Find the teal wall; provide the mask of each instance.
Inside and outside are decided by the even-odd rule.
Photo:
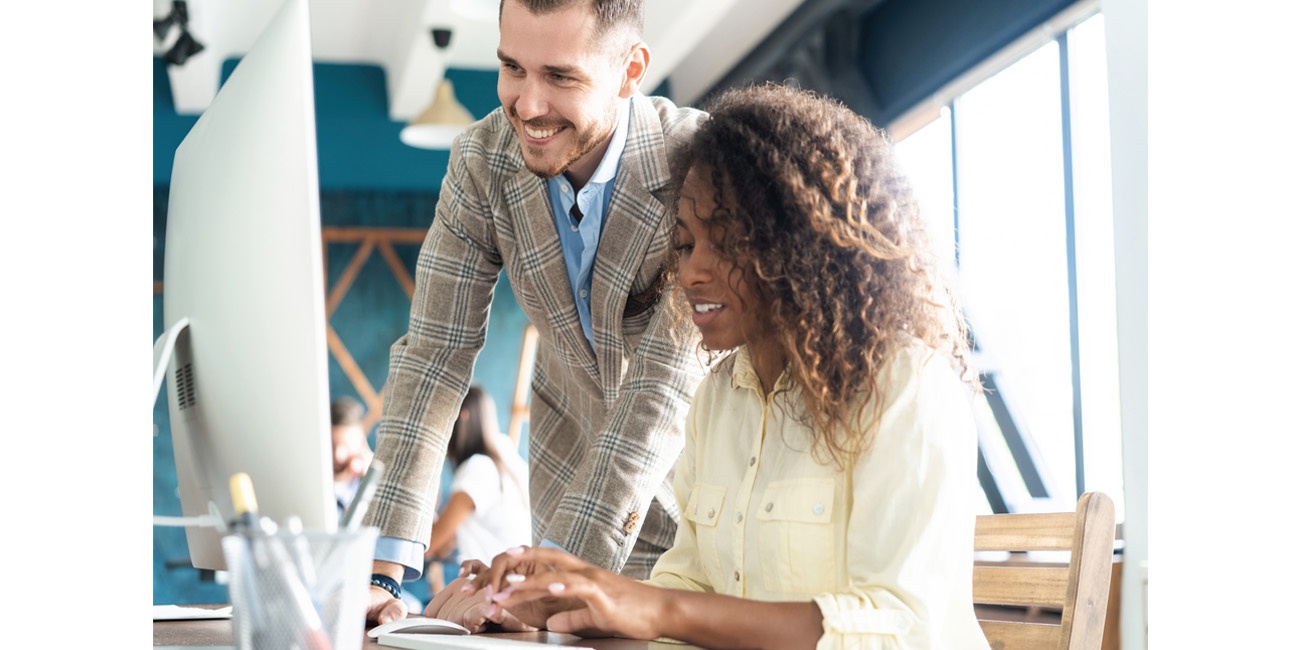
[[[313,68],[316,96],[317,132],[322,224],[328,226],[427,228],[432,222],[438,191],[447,163],[447,152],[415,149],[402,144],[397,135],[404,124],[388,119],[384,72],[376,66],[317,63]],[[389,346],[406,330],[410,302],[377,253],[369,260],[329,321],[376,390],[386,379]],[[523,331],[527,323],[503,274],[493,302],[486,345],[475,368],[474,379],[497,399],[502,426],[509,422],[509,403],[514,389]],[[154,149],[154,281],[161,281],[167,198],[174,150],[198,118],[177,114],[174,109],[164,63],[155,57],[153,121]],[[190,567],[182,528],[154,527],[154,604],[229,602],[226,587]],[[165,391],[154,405],[154,514],[179,516],[180,510]],[[496,71],[450,70],[446,73],[455,86],[459,100],[478,118],[500,105],[496,97]],[[332,286],[353,255],[355,244],[332,244],[327,249],[326,279]],[[358,395],[334,358],[329,359],[329,384],[332,395]],[[166,294],[153,296],[153,339],[162,334],[162,306]],[[413,271],[419,245],[395,247],[408,269]],[[238,62],[230,61],[223,66],[223,80]],[[428,593],[419,583],[407,586],[416,594]]]
[[[385,74],[379,66],[318,63],[312,67],[315,90],[318,158],[321,189],[377,189],[438,191],[448,160],[448,152],[418,149],[400,143],[399,133],[404,124],[388,119]],[[197,115],[177,115],[171,100],[170,87],[163,60],[154,58],[153,147],[154,185],[165,185],[169,182],[175,149],[197,120]],[[449,69],[446,77],[453,82],[459,100],[478,118],[500,105],[496,94],[497,71]],[[223,65],[222,79],[227,78],[238,62],[232,60]]]

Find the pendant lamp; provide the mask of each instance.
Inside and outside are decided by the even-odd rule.
[[[401,141],[409,146],[428,149],[450,149],[453,139],[470,124],[474,121],[474,117],[456,98],[452,82],[444,77],[436,86],[432,102],[403,128],[400,134]],[[444,51],[450,41],[451,29],[432,29],[434,43],[439,51]]]

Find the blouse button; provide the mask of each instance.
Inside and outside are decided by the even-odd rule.
[[[714,509],[710,509],[707,514],[707,518],[712,519],[714,516],[716,511]]]
[[[737,523],[741,522],[743,517],[741,513],[736,513],[735,519]]]
[[[740,575],[738,571],[735,571],[733,575],[735,581],[739,582],[740,580]]]
[[[756,462],[756,457],[751,457],[749,460],[749,465],[752,467]]]
[[[767,512],[771,512],[772,511],[774,507],[774,503],[769,502],[765,507],[765,511]]]
[[[814,515],[821,515],[824,511],[823,505],[819,503],[814,505],[813,510]]]

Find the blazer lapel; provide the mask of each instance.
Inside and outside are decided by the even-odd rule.
[[[622,320],[628,297],[637,278],[654,270],[646,268],[646,257],[659,232],[671,226],[670,211],[663,201],[669,180],[663,129],[654,106],[646,96],[638,95],[633,100],[627,143],[615,180],[593,270],[592,314],[597,363],[608,402],[615,398],[623,367]]]
[[[545,183],[525,167],[520,156],[518,171],[505,185],[505,197],[513,213],[518,242],[514,257],[516,261],[516,277],[511,277],[511,283],[525,284],[535,297],[534,306],[544,311],[541,315],[530,314],[530,318],[540,329],[549,324],[554,327],[552,339],[562,348],[562,356],[583,365],[594,378],[599,378],[595,356],[582,330],[554,220],[550,202]]]

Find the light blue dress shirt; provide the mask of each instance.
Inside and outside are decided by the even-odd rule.
[[[620,158],[626,145],[630,99],[620,104],[615,130],[607,150],[591,178],[576,194],[569,180],[562,174],[547,180],[553,214],[567,269],[572,292],[585,336],[594,351],[594,338],[590,302],[592,269]],[[575,205],[583,216],[580,222],[570,212]]]
[[[591,179],[575,194],[571,183],[562,175],[546,180],[553,213],[579,318],[586,337],[594,352],[594,340],[590,303],[592,268],[619,163],[627,141],[631,99],[619,104],[614,133],[606,151]],[[399,563],[405,566],[404,580],[415,580],[421,576],[425,544],[391,537],[381,537],[376,541],[375,556],[377,560]],[[575,203],[583,216],[580,223],[569,214]],[[544,539],[539,546],[564,549],[552,541]],[[493,558],[476,558],[488,563]]]

